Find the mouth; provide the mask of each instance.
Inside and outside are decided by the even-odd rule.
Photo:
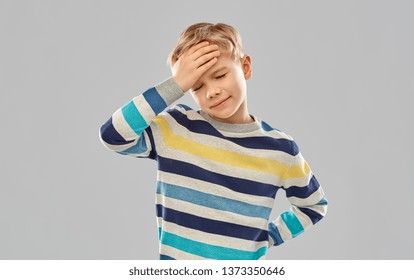
[[[228,97],[224,99],[220,101],[219,101],[209,108],[215,108],[225,103],[230,97]]]

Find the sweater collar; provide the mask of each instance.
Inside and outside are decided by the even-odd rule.
[[[203,111],[199,110],[201,111],[198,111],[201,116],[215,128],[220,131],[236,132],[237,133],[245,133],[254,131],[260,128],[260,121],[256,116],[252,115],[250,115],[253,119],[254,121],[250,123],[244,124],[233,124],[222,122],[215,120],[208,114]]]

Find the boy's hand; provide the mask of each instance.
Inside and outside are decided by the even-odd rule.
[[[204,41],[195,45],[190,48],[180,56],[178,60],[173,64],[172,69],[173,77],[175,81],[180,87],[186,93],[198,80],[201,76],[217,62],[217,57],[221,54],[218,50],[218,46],[213,44],[210,45],[208,41]]]

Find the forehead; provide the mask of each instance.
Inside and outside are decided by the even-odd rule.
[[[232,68],[238,65],[237,64],[237,63],[233,58],[230,52],[223,50],[220,47],[220,54],[217,61],[206,73],[207,74],[212,73],[220,69],[225,67],[228,68]]]

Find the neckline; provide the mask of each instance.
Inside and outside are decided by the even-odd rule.
[[[250,123],[244,124],[232,124],[218,121],[214,119],[208,114],[201,110],[197,112],[215,128],[218,130],[240,133],[245,133],[254,131],[260,128],[260,121],[256,116],[252,115],[250,115],[253,119],[254,121]]]

